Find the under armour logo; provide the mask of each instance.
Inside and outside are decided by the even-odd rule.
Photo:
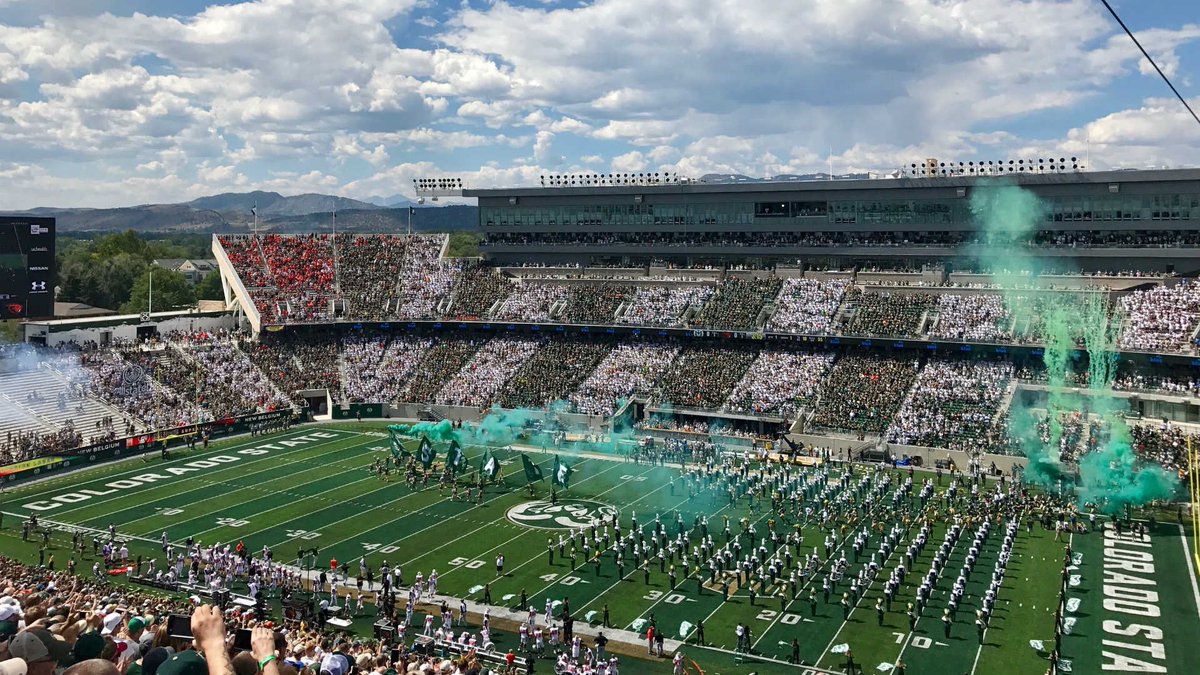
[[[38,291],[46,291],[47,282],[43,281],[32,281],[31,284],[31,291],[37,292]]]

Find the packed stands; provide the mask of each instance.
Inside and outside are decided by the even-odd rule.
[[[934,296],[926,293],[908,293],[855,290],[847,294],[847,300],[854,303],[854,310],[843,330],[844,334],[895,338],[906,337],[915,337],[919,332],[926,313],[933,306]]]
[[[667,231],[656,230],[647,232],[600,232],[566,231],[535,233],[511,232],[487,232],[484,246],[531,246],[560,245],[615,246],[724,247],[736,250],[751,247],[844,247],[867,248],[924,247],[964,247],[990,244],[986,236],[974,232],[938,230],[921,232],[884,230],[851,232],[842,230],[772,232],[737,232]],[[1178,230],[1085,231],[1038,230],[1019,242],[1032,248],[1163,248],[1200,246],[1200,232]],[[925,214],[926,220],[934,214]]]
[[[239,347],[259,369],[296,403],[302,402],[296,393],[301,390],[318,389],[340,390],[341,383],[336,341],[326,336],[321,339],[313,339],[291,333],[284,333],[279,336],[264,334],[259,341],[240,340]]]
[[[659,381],[679,352],[678,346],[669,343],[627,342],[613,348],[581,385],[569,398],[576,412],[594,415],[612,415],[616,410],[619,402],[637,393],[646,393]]]
[[[1189,434],[1186,434],[1180,426],[1167,422],[1130,425],[1131,443],[1133,449],[1141,459],[1157,463],[1168,469],[1184,475],[1189,464],[1188,453]],[[1193,436],[1190,440],[1194,444],[1200,443],[1200,439]]]
[[[767,325],[768,330],[806,334],[821,334],[828,333],[833,319],[841,303],[848,283],[841,279],[824,280],[791,278],[784,280],[777,299],[775,311]]]
[[[716,292],[692,322],[695,326],[714,329],[747,330],[755,328],[757,319],[763,307],[777,295],[782,285],[782,280],[775,278],[751,278],[731,277],[719,286]]]
[[[406,252],[399,280],[400,296],[393,313],[395,318],[406,319],[418,319],[435,318],[439,316],[439,305],[449,298],[460,271],[462,263],[456,260],[444,260],[440,256],[446,241],[446,235],[423,235],[406,237]]]
[[[1120,347],[1127,349],[1154,351],[1189,352],[1194,349],[1197,327],[1200,322],[1200,283],[1193,281],[1185,281],[1172,286],[1157,286],[1148,290],[1137,291],[1120,298],[1120,304],[1126,315],[1127,321],[1120,338]]]
[[[224,419],[258,411],[257,403],[244,396],[233,374],[219,367],[216,371],[209,368],[199,359],[186,356],[183,350],[166,347],[143,353],[153,369],[149,373],[154,379],[206,413],[204,419]]]
[[[701,409],[717,409],[727,400],[734,387],[738,383],[757,356],[757,347],[746,345],[732,345],[728,346],[692,347],[684,348],[662,380],[655,401],[677,407]]]
[[[887,431],[887,441],[900,444],[947,448],[972,452],[991,452],[1003,443],[1003,432],[996,429],[996,418],[1013,375],[1013,367],[1009,362],[963,361],[931,359],[920,372],[907,398]]]
[[[481,345],[482,341],[457,338],[448,338],[436,342],[424,352],[418,364],[413,370],[409,379],[400,390],[397,397],[400,401],[424,403],[432,401],[443,385],[469,362]]]
[[[89,389],[93,394],[112,405],[127,412],[139,422],[137,429],[158,429],[178,426],[206,420],[206,416],[180,394],[155,381],[152,377],[157,354],[126,344],[119,349],[86,349],[80,351],[80,364],[88,370],[91,377]]]
[[[202,395],[209,401],[220,395],[219,391],[233,391],[229,395],[240,402],[243,409],[253,412],[259,412],[282,409],[290,405],[285,395],[253,364],[245,353],[238,349],[231,336],[204,333],[179,339],[176,344],[192,357],[204,387],[215,387],[218,391],[209,390]]]
[[[514,285],[493,267],[476,261],[465,265],[455,286],[450,309],[451,317],[458,319],[477,319],[486,318],[494,305],[508,296]]]
[[[356,320],[375,321],[385,320],[389,317],[398,297],[398,280],[404,267],[407,240],[401,236],[340,234],[336,238],[339,297],[346,302],[345,315]]]
[[[916,359],[890,356],[857,354],[844,356],[835,363],[824,383],[813,419],[813,425],[819,428],[877,433],[884,431],[903,402],[916,376],[918,364]]]
[[[327,234],[289,235],[269,234],[261,237],[260,247],[277,291],[275,306],[287,321],[297,323],[328,320],[330,312],[330,300],[335,291],[336,281],[332,242]]]
[[[937,298],[937,321],[928,332],[931,337],[974,342],[994,342],[1009,341],[1012,336],[1011,319],[1002,295],[990,293],[968,294],[951,294],[940,294]]]
[[[256,289],[273,288],[274,284],[269,271],[257,238],[249,235],[220,235],[219,240],[236,272],[247,289],[252,291]]]
[[[1186,376],[1175,376],[1156,374],[1143,374],[1126,372],[1117,377],[1112,384],[1113,390],[1124,391],[1138,391],[1157,392],[1171,394],[1183,394],[1191,396],[1200,396],[1200,379]]]
[[[617,323],[622,324],[644,326],[675,326],[680,325],[686,312],[691,308],[698,310],[707,302],[716,288],[710,285],[639,285],[627,304],[625,310],[617,319]]]
[[[495,312],[495,319],[534,322],[545,322],[551,320],[553,310],[565,300],[568,290],[566,285],[525,281],[516,285],[512,292]]]
[[[628,284],[604,281],[599,283],[573,284],[569,288],[560,320],[565,323],[600,324],[614,324],[617,309],[632,295],[634,289]]]
[[[777,350],[763,350],[732,391],[726,409],[734,413],[760,415],[777,415],[786,419],[792,418],[800,407],[809,404],[819,390],[822,379],[833,362],[833,354],[807,354]]]
[[[346,399],[352,402],[391,402],[396,401],[409,376],[433,343],[429,338],[393,337],[385,335],[354,334],[342,338],[340,354],[343,374],[343,391]]]
[[[566,399],[596,367],[612,347],[611,343],[587,340],[553,340],[542,343],[529,359],[523,363],[501,391],[498,401],[501,406],[508,408],[543,408]]]
[[[445,383],[434,399],[438,404],[467,406],[490,407],[505,384],[525,361],[531,357],[540,344],[538,340],[521,338],[497,337],[486,342],[460,371]]]

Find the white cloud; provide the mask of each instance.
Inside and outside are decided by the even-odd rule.
[[[826,170],[832,147],[834,170],[886,170],[926,156],[966,158],[1028,152],[1084,154],[1090,145],[1095,166],[1195,163],[1198,148],[1182,109],[1168,98],[1133,99],[1131,82],[1161,86],[1136,49],[1092,0],[665,0],[610,0],[518,6],[500,0],[437,7],[427,0],[230,0],[190,15],[158,16],[167,6],[145,0],[129,15],[101,13],[108,3],[65,1],[0,10],[0,153],[15,178],[0,184],[0,201],[16,206],[145,202],[171,193],[173,202],[219,186],[233,189],[298,181],[313,189],[363,188],[362,196],[396,193],[385,181],[421,167],[460,176],[469,168],[477,181],[518,181],[524,176],[609,165],[620,171],[673,169],[690,176],[714,171],[758,175]],[[1138,34],[1167,72],[1181,80],[1193,69],[1200,24],[1148,26]]]
[[[639,172],[644,171],[648,164],[644,155],[638,151],[630,151],[630,152],[614,157],[611,162],[611,172]]]

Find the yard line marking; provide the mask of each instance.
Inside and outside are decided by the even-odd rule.
[[[275,524],[244,535],[239,535],[239,539],[246,539],[255,534],[269,530],[297,519],[302,516],[300,516],[281,521]],[[231,505],[226,505],[221,509],[205,514],[200,514],[200,517],[230,510],[246,504],[256,500],[258,497]],[[295,501],[289,501],[277,506],[254,513],[255,519],[263,514],[284,508],[295,505]],[[227,526],[221,525],[198,532],[193,533],[192,537],[199,541],[199,536],[222,528]],[[388,487],[389,486],[385,485],[378,488],[356,495],[355,499],[364,498]],[[371,480],[375,476],[367,476],[360,479],[339,485],[339,488],[357,484],[366,481]],[[352,469],[327,476],[331,477],[356,470]]]
[[[800,670],[805,673],[817,673],[821,675],[844,675],[844,671],[833,671],[820,668],[815,665],[799,665],[775,658],[742,652],[706,645],[693,645],[694,648],[714,651],[743,658],[745,662],[754,661],[764,661],[793,667]]]
[[[391,500],[335,521],[323,524],[320,529],[324,530],[353,518],[360,517],[375,510],[391,505],[418,494],[425,490],[415,492],[409,492]],[[292,522],[313,515],[309,513],[276,523],[251,533],[256,534],[280,527]],[[393,487],[398,487],[399,484],[388,483],[368,493],[369,494]],[[272,550],[293,540],[289,538],[268,545]],[[328,545],[322,544],[319,548],[329,548],[350,539],[348,538]],[[409,512],[389,522],[416,514],[418,512]],[[445,500],[440,500],[422,508],[429,508]]]
[[[670,595],[672,591],[664,593],[641,613],[634,621],[643,618],[662,602]],[[714,518],[732,505],[727,503],[719,509],[710,515]],[[769,515],[774,515],[769,509],[752,524],[756,525]],[[606,594],[618,585],[623,579],[618,579],[618,581],[605,590],[602,594]],[[703,583],[703,569],[700,569],[700,576],[701,586]],[[686,640],[687,636],[680,636],[682,640]],[[689,538],[689,543],[692,543]]]
[[[1200,615],[1200,588],[1198,588],[1197,579],[1193,566],[1191,557],[1191,553],[1188,548],[1185,532],[1183,525],[1179,523],[1180,538],[1181,544],[1184,550],[1184,557],[1186,566],[1188,570],[1194,597],[1195,605],[1198,615]]]
[[[253,490],[242,486],[235,486],[223,481],[206,480],[203,476],[189,479],[203,484],[199,489],[206,487],[221,486],[256,492],[260,486],[280,480],[288,480],[293,478],[293,474],[285,474],[275,478],[270,478],[255,485]],[[191,514],[185,510],[182,519],[186,521],[195,519],[210,515],[219,514],[239,507],[262,498],[261,494],[249,499],[230,504],[225,504],[214,510]],[[363,466],[357,466],[322,477],[330,478],[361,470]],[[125,522],[122,527],[127,527],[133,523],[160,515],[156,512]],[[270,512],[282,507],[293,505],[295,502],[288,502],[282,505],[255,512],[255,516]],[[239,477],[256,475],[279,467],[272,467],[260,471],[243,474]],[[340,485],[342,487],[368,480],[374,476],[368,477]],[[371,493],[366,492],[356,497],[363,497]],[[179,495],[197,490],[190,490]],[[193,537],[201,533],[193,533]],[[214,528],[202,532],[207,532]]]
[[[521,533],[502,544],[475,555],[481,555],[488,554],[497,549],[518,538],[535,532],[535,530],[525,529]],[[541,557],[541,552],[528,560],[512,568],[510,571],[514,571],[523,567],[535,561]],[[620,483],[611,488],[594,496],[594,497],[598,497],[625,485]],[[608,468],[598,473],[588,477],[589,478],[595,477],[601,474],[614,469],[621,465],[619,463],[614,466]],[[494,583],[503,577],[496,577],[487,583]],[[405,563],[406,565],[425,556],[423,555],[416,558]],[[460,567],[451,568],[446,574],[455,570],[456,569],[461,569],[461,565]],[[642,474],[638,474],[639,476],[649,472],[652,469],[648,469]],[[484,527],[494,525],[494,523],[490,523]],[[586,478],[579,481],[581,483],[588,478]]]
[[[606,589],[585,603],[576,610],[577,613],[590,606],[614,588],[625,578],[623,576]],[[663,485],[635,500],[625,505],[628,506],[635,504],[661,489],[669,486]],[[561,581],[562,577],[560,577],[532,595],[536,595],[535,596],[546,591]],[[689,498],[685,498],[671,507],[668,511],[673,511],[681,505],[687,502]],[[666,468],[672,470],[677,470],[667,466],[657,467],[653,465],[639,476],[648,473],[655,468]],[[644,532],[651,523],[648,522],[639,529]],[[637,570],[637,566],[633,566],[633,570]]]
[[[258,455],[255,459],[241,460],[235,465],[231,464],[211,472],[214,476],[222,473],[229,469],[244,468],[273,458],[277,459],[295,452],[301,452],[345,440],[346,439],[327,439],[302,447],[288,449],[276,454]],[[108,498],[84,501],[78,506],[55,509],[55,516],[75,512],[80,510],[126,498],[141,491],[125,491]],[[205,454],[205,456],[225,453],[230,451],[243,450],[262,443],[256,442],[243,447],[235,446]],[[138,470],[126,471],[116,475],[144,473],[152,473],[158,470],[147,465]],[[112,475],[103,478],[78,484],[83,485],[112,480]],[[262,470],[241,475],[254,475],[279,467],[273,466]],[[196,488],[177,493],[173,496],[185,495],[203,488]],[[146,483],[153,489],[161,485],[175,484],[173,480],[171,483]],[[194,456],[186,458],[189,462],[199,461],[200,457]],[[189,478],[182,478],[183,483],[188,482]],[[243,457],[254,457],[252,454]]]
[[[491,521],[460,536],[448,542],[446,542],[434,548],[427,550],[416,557],[401,563],[401,567],[407,566],[431,553],[442,549],[462,539],[472,535],[483,529],[494,527],[498,524],[494,521]],[[513,494],[517,491],[512,491],[503,493],[492,500],[488,500],[486,503],[507,495]],[[424,528],[419,532],[423,532],[431,528]],[[403,540],[403,538],[392,543],[394,544]],[[418,533],[413,533],[413,535],[407,535],[410,537]]]
[[[513,494],[514,491],[506,491],[486,500],[481,504],[470,505],[468,509],[462,513],[466,513],[509,495]],[[388,545],[394,545],[411,537],[424,532],[443,523],[440,521],[435,521],[432,525],[407,535],[389,543]],[[371,528],[372,530],[381,527],[387,526],[399,520],[417,515],[414,511],[399,516],[381,524]],[[338,545],[350,540],[363,534],[362,532],[357,532],[350,536],[329,544],[323,544],[321,548],[330,548]],[[429,508],[450,500],[450,497],[446,497],[434,502],[423,508]],[[324,525],[322,529],[326,529],[331,525],[339,523],[349,519],[348,517],[332,523]],[[416,492],[410,492],[401,498],[425,492],[425,488]],[[395,500],[369,510],[374,510],[383,506],[386,506],[399,500]],[[356,517],[367,512],[360,512],[350,517]],[[490,522],[483,527],[489,527],[495,524]],[[281,545],[291,540],[286,540],[279,545]],[[402,485],[397,482],[397,486]]]
[[[750,647],[751,653],[765,637],[770,630],[774,628],[775,624],[780,621],[790,608],[801,596],[801,591],[815,585],[816,575],[814,574],[797,591],[796,597],[789,601],[773,620],[769,622],[767,628],[763,630],[758,639],[753,642]],[[863,517],[861,529],[855,531],[855,535],[861,531],[869,531],[872,524],[871,518],[884,506],[887,496],[892,495],[905,484],[902,480],[897,482],[894,488],[888,494],[881,496],[870,513]],[[848,544],[852,545],[853,536],[849,533],[835,549],[840,552],[845,550]],[[851,609],[850,614],[857,608],[874,582],[873,580],[862,592]],[[828,559],[818,566],[818,570],[833,562],[834,558],[831,553]],[[834,636],[834,642],[849,620],[845,619]],[[834,643],[832,640],[816,661],[820,660]],[[893,555],[898,551],[900,539],[891,554]],[[882,570],[884,561],[880,562],[880,573]],[[853,483],[846,489],[855,489]],[[885,533],[881,538],[886,537]],[[916,520],[912,521],[915,525]]]

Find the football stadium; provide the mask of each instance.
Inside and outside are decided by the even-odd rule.
[[[904,673],[1192,672],[1198,638],[1193,453],[1200,290],[1194,281],[1200,182],[1198,171],[1082,172],[1065,167],[974,176],[922,164],[907,178],[714,183],[651,176],[550,178],[548,187],[477,191],[483,257],[467,261],[445,257],[445,235],[378,234],[217,235],[211,240],[227,302],[223,312],[26,322],[27,342],[8,350],[2,387],[9,402],[1,534],[10,580],[45,569],[60,587],[87,588],[119,622],[118,607],[159,632],[197,603],[216,605],[236,627],[265,621],[310,639],[295,648],[340,638],[448,660],[468,654],[499,670],[523,672]],[[464,192],[453,179],[432,179],[417,188],[436,194]]]

